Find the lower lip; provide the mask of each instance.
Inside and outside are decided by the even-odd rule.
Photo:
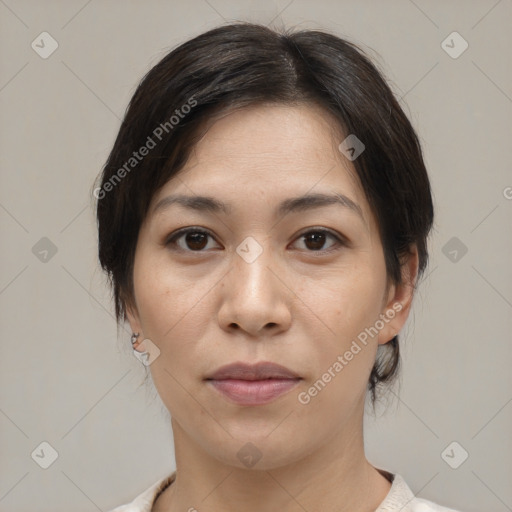
[[[274,400],[278,397],[286,393],[295,387],[301,379],[271,379],[250,381],[246,380],[227,379],[221,380],[208,380],[215,388],[232,401],[240,405],[260,405],[268,403]]]

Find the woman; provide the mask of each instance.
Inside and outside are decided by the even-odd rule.
[[[427,264],[427,238],[433,222],[433,208],[429,182],[417,135],[379,72],[358,47],[324,31],[277,32],[260,25],[239,22],[208,31],[174,49],[147,73],[133,96],[94,195],[98,198],[99,259],[113,286],[117,320],[131,324],[134,352],[147,368],[171,417],[177,470],[114,511],[351,511],[450,511],[426,500],[416,499],[402,477],[371,465],[364,454],[363,415],[367,393],[374,403],[381,388],[395,379],[399,366],[399,333],[408,317],[417,283]]]

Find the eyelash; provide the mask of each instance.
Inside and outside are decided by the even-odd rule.
[[[174,249],[177,245],[177,240],[186,235],[192,233],[197,233],[209,236],[214,239],[216,238],[211,233],[201,228],[186,228],[179,230],[167,238],[164,244],[167,247],[172,245],[174,250],[191,253],[198,253],[207,252],[204,250],[191,250],[180,248]],[[340,236],[331,231],[324,228],[312,228],[302,233],[296,238],[299,239],[309,234],[323,234],[332,238],[336,241],[337,245],[343,247],[349,244]],[[335,247],[334,249],[314,250],[306,250],[306,252],[323,255],[340,249]]]

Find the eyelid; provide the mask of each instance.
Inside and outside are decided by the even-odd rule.
[[[329,235],[337,239],[340,243],[349,244],[348,240],[345,236],[338,232],[331,229],[320,226],[314,226],[303,229],[297,236],[298,237],[302,236],[311,232],[315,232],[315,233],[319,232],[324,234]]]

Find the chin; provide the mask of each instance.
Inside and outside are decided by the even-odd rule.
[[[247,434],[241,438],[229,440],[220,452],[217,444],[210,453],[215,458],[227,465],[241,469],[254,470],[273,470],[296,462],[307,455],[309,452],[308,448],[300,438],[294,437],[277,436],[273,437],[268,435],[268,428],[261,435],[253,434],[252,436]],[[310,451],[315,450],[312,446]]]

